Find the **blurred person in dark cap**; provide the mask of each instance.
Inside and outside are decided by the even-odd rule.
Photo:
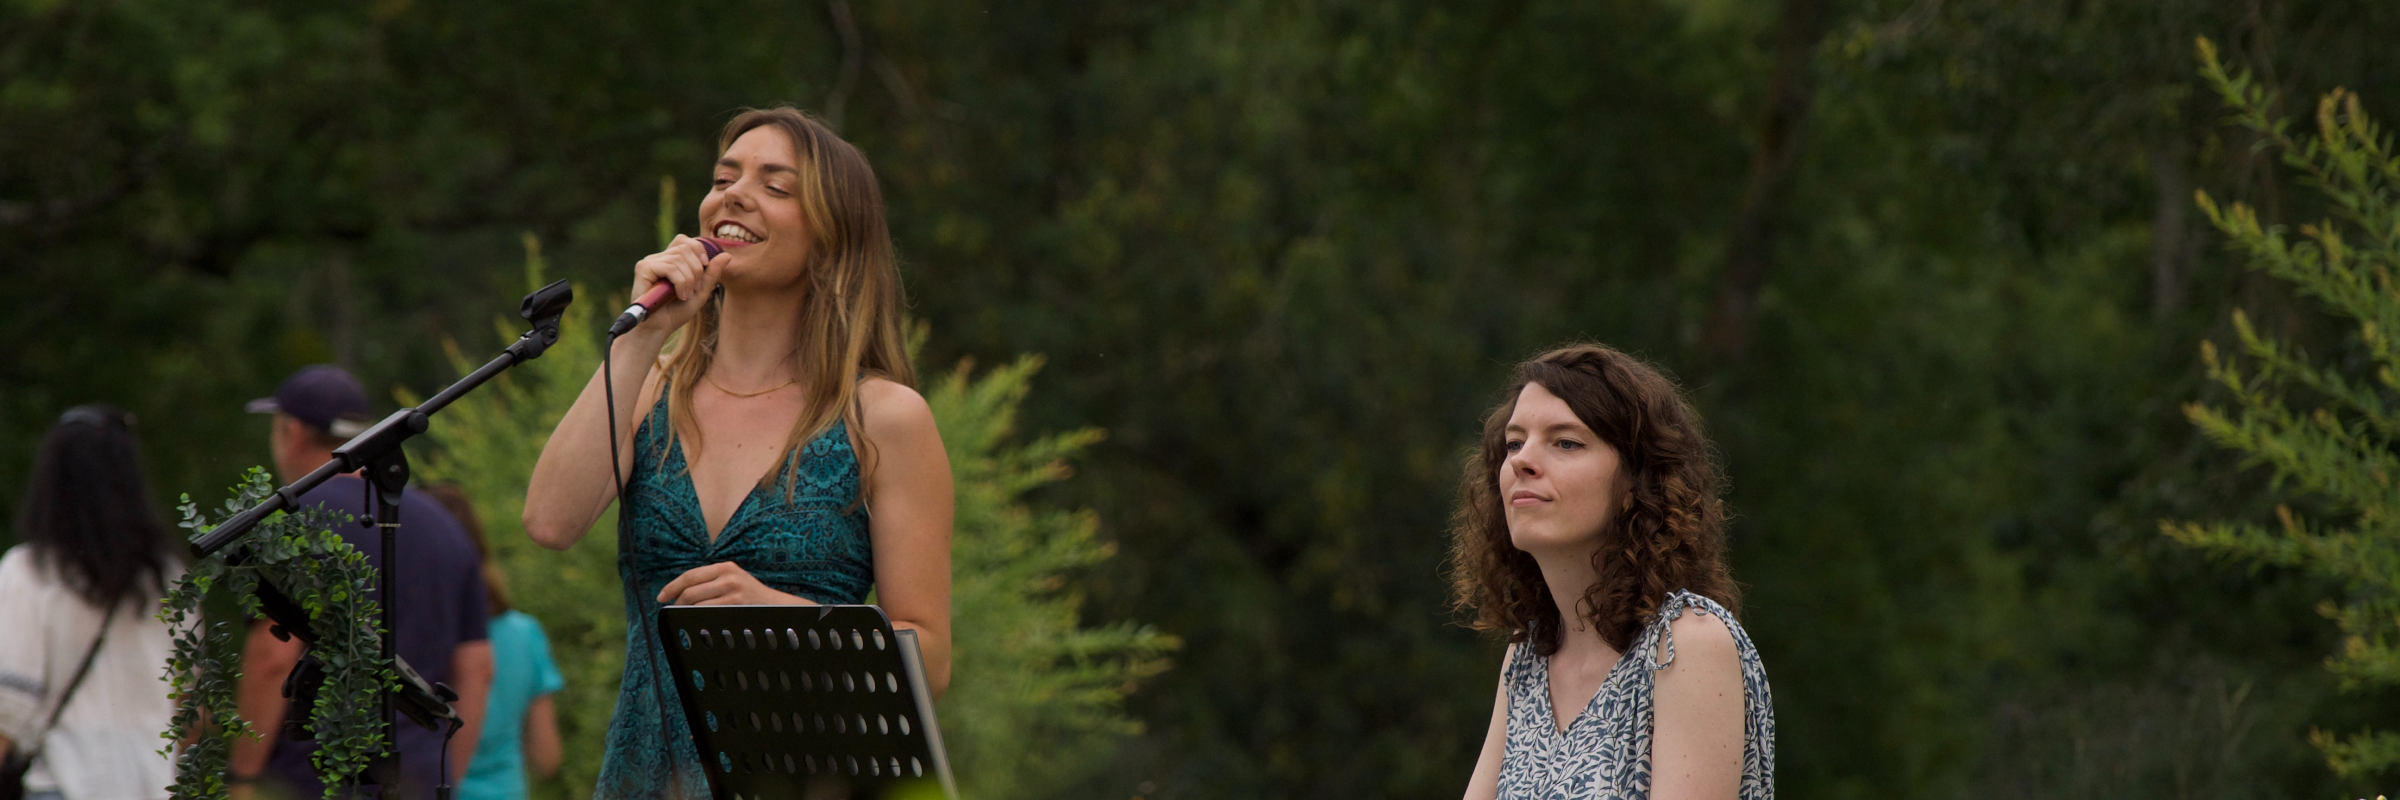
[[[449,684],[461,697],[455,705],[465,724],[449,745],[449,780],[456,782],[475,751],[493,665],[482,563],[470,539],[438,501],[414,489],[403,492],[399,505],[396,650],[426,681]],[[237,798],[262,790],[302,798],[320,797],[324,791],[310,763],[314,742],[289,740],[280,734],[288,703],[281,686],[302,655],[301,643],[276,638],[262,619],[251,624],[237,699],[241,716],[252,721],[262,738],[237,740],[230,764]],[[251,401],[249,412],[273,415],[269,439],[278,479],[287,482],[303,477],[331,458],[333,450],[369,426],[374,413],[363,385],[346,371],[329,364],[302,368],[282,383],[271,397]],[[300,497],[299,504],[350,514],[358,522],[336,524],[333,529],[378,568],[382,565],[381,534],[371,526],[364,479],[354,473],[335,477]],[[442,735],[404,720],[398,726],[404,797],[430,797],[441,781]]]
[[[320,364],[302,368],[284,381],[272,396],[249,401],[245,410],[251,413],[276,415],[273,439],[276,456],[284,454],[285,440],[321,439],[327,452],[365,430],[372,421],[372,410],[365,388],[356,378],[338,366]],[[311,463],[299,473],[284,476],[285,480],[295,479],[316,465]]]

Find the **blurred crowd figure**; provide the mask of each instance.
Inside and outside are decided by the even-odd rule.
[[[175,710],[164,676],[173,636],[156,615],[168,585],[182,575],[188,551],[159,513],[141,462],[131,414],[96,403],[65,411],[43,438],[15,530],[18,544],[0,556],[0,716],[0,796],[10,798],[19,778],[26,800],[144,800],[167,797],[177,769],[162,740]],[[473,509],[458,486],[435,486],[401,493],[398,651],[422,676],[456,689],[463,727],[447,745],[448,777],[464,800],[498,800],[527,797],[529,776],[554,776],[562,753],[551,696],[564,686],[540,622],[512,608]],[[262,619],[250,628],[236,702],[261,737],[236,741],[228,776],[235,796],[313,798],[324,794],[310,761],[315,743],[286,736],[283,684],[303,653],[302,643],[277,636]],[[319,364],[301,370],[248,410],[273,416],[269,442],[277,475],[286,482],[312,471],[366,425],[372,411],[362,384],[340,368]],[[355,516],[333,529],[378,566],[382,535],[370,525],[363,478],[344,474],[302,496],[301,503]],[[403,723],[399,732],[404,797],[432,797],[446,748],[440,733]]]
[[[455,796],[461,800],[515,800],[528,796],[529,776],[555,777],[561,758],[561,744],[552,696],[563,688],[563,679],[552,658],[550,644],[539,620],[512,607],[504,578],[493,561],[482,525],[463,489],[453,483],[430,487],[425,491],[449,510],[471,539],[483,561],[489,608],[495,613],[488,624],[494,671],[487,698],[482,736],[464,778],[459,782]]]
[[[68,410],[51,426],[40,446],[15,531],[18,544],[0,557],[0,686],[0,748],[23,773],[22,788],[32,800],[166,798],[173,779],[173,762],[159,751],[174,710],[162,677],[171,646],[171,631],[155,616],[167,585],[182,574],[182,549],[153,504],[130,415],[108,405],[85,405]]]
[[[493,673],[492,648],[487,639],[489,617],[482,561],[466,532],[443,505],[420,490],[400,495],[395,650],[428,682],[448,684],[460,697],[454,705],[465,725],[445,744],[443,733],[402,721],[395,738],[401,758],[400,791],[405,798],[431,798],[439,784],[461,778],[481,735],[485,698]],[[258,730],[261,738],[237,740],[230,761],[235,800],[258,796],[321,797],[325,791],[311,762],[316,743],[286,736],[284,682],[303,655],[303,643],[276,635],[266,620],[251,623],[237,695],[238,712]],[[367,427],[373,411],[363,384],[345,370],[331,365],[312,365],[288,377],[271,396],[250,402],[249,412],[273,415],[269,440],[274,468],[282,482],[297,480],[331,459],[333,450]],[[298,498],[300,507],[316,506],[357,519],[331,528],[379,569],[382,564],[382,534],[372,526],[365,479],[355,474],[336,476]]]

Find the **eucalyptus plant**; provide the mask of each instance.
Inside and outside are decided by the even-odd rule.
[[[387,743],[380,698],[398,685],[395,672],[381,650],[381,614],[373,595],[376,574],[363,554],[332,531],[332,526],[355,521],[349,514],[314,507],[275,515],[210,557],[198,560],[171,588],[159,616],[175,633],[166,675],[177,711],[163,737],[182,744],[172,796],[178,799],[227,797],[228,760],[234,739],[258,733],[237,711],[235,689],[241,677],[240,629],[263,613],[256,593],[263,583],[275,586],[305,610],[317,639],[311,647],[324,672],[324,681],[315,698],[310,728],[318,745],[313,761],[330,798],[353,782]],[[195,539],[273,492],[268,471],[254,467],[245,472],[217,517],[206,513],[186,494],[181,497],[182,525]],[[208,619],[201,609],[211,591],[221,591],[238,599],[242,613],[236,620]]]

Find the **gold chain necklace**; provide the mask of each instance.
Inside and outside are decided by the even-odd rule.
[[[738,393],[724,387],[716,381],[711,373],[704,373],[704,379],[719,391],[737,399],[749,399],[779,390],[796,382],[796,377],[788,379],[784,382],[759,391],[748,393]]]

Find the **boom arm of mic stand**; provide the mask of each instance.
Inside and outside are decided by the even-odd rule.
[[[336,475],[354,471],[397,448],[408,439],[427,429],[430,416],[509,368],[539,356],[559,338],[559,316],[571,298],[561,280],[527,297],[524,312],[534,326],[492,360],[439,392],[418,407],[398,411],[334,450],[334,457],[304,477],[276,490],[273,495],[213,528],[194,543],[196,557],[207,558],[275,512],[295,509],[299,497]]]
[[[355,470],[357,465],[350,465],[338,451],[336,456],[307,475],[277,490],[259,503],[219,524],[193,543],[197,558],[208,558],[274,513],[295,508],[299,497],[334,476]]]

